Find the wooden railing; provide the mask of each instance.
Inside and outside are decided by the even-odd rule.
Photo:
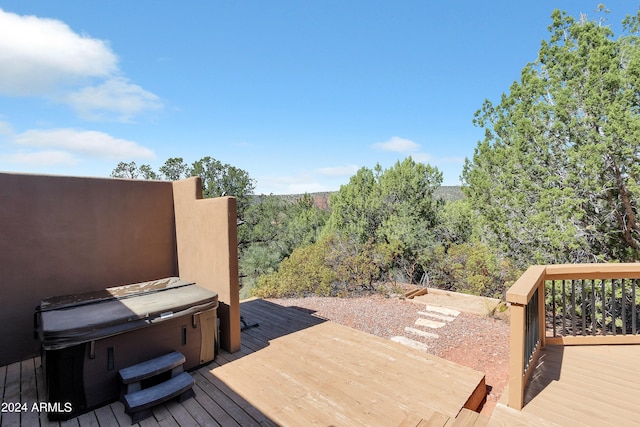
[[[531,266],[507,292],[507,301],[511,306],[511,326],[508,406],[520,410],[524,403],[524,388],[534,369],[541,351],[545,345],[569,345],[640,344],[640,288],[640,263],[621,264],[588,264]]]

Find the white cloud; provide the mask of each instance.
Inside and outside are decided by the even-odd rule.
[[[106,42],[74,33],[67,25],[60,21],[32,16],[22,16],[0,10],[0,72],[0,93],[11,95],[28,95],[45,94],[56,85],[68,82],[78,78],[95,77],[105,77],[117,71],[117,58]]]
[[[41,151],[28,153],[17,153],[0,156],[0,160],[5,162],[17,164],[26,165],[33,167],[52,166],[73,166],[78,163],[78,159],[72,154],[68,152],[52,150]]]
[[[23,16],[0,10],[0,86],[0,95],[15,96],[38,96],[71,106],[84,118],[94,120],[101,119],[131,121],[132,117],[146,111],[162,109],[162,103],[158,96],[132,83],[124,77],[118,67],[118,58],[106,41],[79,34],[61,21],[33,16]]]
[[[316,170],[319,174],[327,176],[351,176],[355,174],[358,170],[358,166],[354,165],[345,165],[347,166],[328,167],[320,168]]]
[[[13,135],[13,129],[10,123],[6,122],[0,121],[0,135]]]
[[[388,140],[384,142],[380,142],[372,145],[372,147],[383,151],[389,151],[403,153],[410,152],[414,152],[419,151],[420,145],[411,140],[402,138],[397,136],[394,136]]]
[[[98,158],[118,160],[136,158],[154,158],[153,151],[134,142],[113,137],[103,132],[71,129],[52,129],[50,130],[30,130],[15,136],[14,142],[24,147],[32,147],[40,149],[62,151],[72,156],[79,155]]]
[[[129,121],[136,115],[147,110],[158,110],[163,107],[159,97],[130,82],[124,78],[112,78],[97,86],[87,87],[70,94],[66,97],[68,103],[85,119],[94,120],[103,118],[106,113],[116,114],[119,121]]]

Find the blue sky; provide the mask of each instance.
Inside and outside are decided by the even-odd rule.
[[[444,173],[444,185],[458,185],[465,157],[470,157],[483,132],[472,124],[473,115],[486,98],[496,102],[518,76],[525,63],[535,60],[541,40],[548,38],[551,11],[557,7],[577,17],[582,12],[596,18],[596,1],[357,1],[353,0],[243,1],[0,0],[0,171],[108,177],[119,161],[150,164],[155,170],[171,157],[183,157],[188,164],[207,155],[245,170],[257,181],[256,192],[282,194],[338,190],[360,167],[389,166],[407,156],[434,165]],[[620,0],[604,2],[611,11],[607,19],[617,33],[622,17],[638,10],[639,3]]]

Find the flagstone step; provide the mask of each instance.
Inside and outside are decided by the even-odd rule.
[[[425,344],[411,339],[403,336],[395,336],[390,339],[393,341],[421,351],[428,352],[428,346]]]
[[[405,327],[405,332],[411,334],[417,335],[426,338],[439,338],[439,335],[437,334],[410,327]]]
[[[436,306],[432,306],[428,305],[426,307],[426,311],[430,312],[429,311],[441,314],[446,316],[457,317],[460,313],[460,311],[455,310],[448,308]]]
[[[418,318],[417,320],[416,318],[415,325],[418,326],[422,326],[432,328],[440,328],[446,325],[444,324],[446,323],[431,320],[422,318]]]
[[[427,312],[419,311],[417,314],[421,316],[424,316],[443,321],[450,322],[456,319],[456,317],[452,317],[434,313],[432,312]]]

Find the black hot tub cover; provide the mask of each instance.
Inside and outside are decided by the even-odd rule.
[[[130,330],[141,328],[173,317],[194,314],[217,307],[218,302],[216,293],[192,283],[186,282],[176,276],[159,280],[109,288],[103,291],[54,297],[43,300],[37,309],[38,323],[38,333],[45,350],[55,350],[114,335]]]

